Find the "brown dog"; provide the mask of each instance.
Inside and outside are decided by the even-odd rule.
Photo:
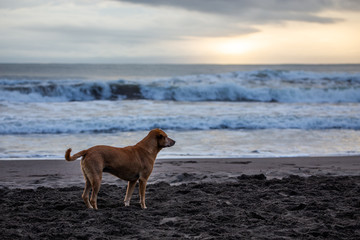
[[[70,154],[72,149],[70,147],[65,154],[65,159],[68,161],[73,161],[82,156],[81,167],[86,182],[82,197],[87,207],[97,209],[97,195],[99,191],[102,178],[102,172],[108,172],[124,180],[128,181],[128,185],[124,202],[125,202],[125,206],[129,206],[131,197],[135,187],[136,182],[139,180],[139,186],[140,204],[142,209],[146,209],[145,200],[145,193],[147,181],[153,169],[156,157],[159,152],[162,148],[174,146],[175,141],[169,138],[165,132],[159,129],[152,129],[146,137],[135,145],[122,148],[118,148],[109,146],[95,146],[77,153],[72,156]],[[92,192],[90,200],[89,199],[90,187],[92,188]]]

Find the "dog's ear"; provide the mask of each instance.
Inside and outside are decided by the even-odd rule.
[[[156,135],[157,139],[161,139],[165,137],[160,133],[159,133]]]
[[[165,147],[166,141],[166,135],[164,135],[164,133],[159,132],[159,134],[158,132],[156,136],[157,142],[157,144],[160,149]]]

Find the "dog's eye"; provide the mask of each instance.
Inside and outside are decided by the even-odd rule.
[[[160,139],[164,138],[164,136],[160,134],[161,135],[156,136]]]

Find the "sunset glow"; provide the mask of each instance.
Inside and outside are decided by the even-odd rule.
[[[240,38],[236,38],[234,39],[226,39],[222,41],[218,45],[216,48],[219,53],[219,54],[230,55],[234,55],[245,54],[252,50],[255,47],[253,43],[249,42],[250,41],[243,40]]]

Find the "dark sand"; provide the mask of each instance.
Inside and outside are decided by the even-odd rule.
[[[130,207],[124,207],[123,202],[126,186],[124,181],[120,181],[110,175],[106,175],[98,197],[99,211],[86,209],[81,197],[83,180],[78,164],[61,161],[0,161],[0,216],[0,239],[360,239],[360,157],[332,157],[326,158],[235,159],[205,159],[159,160],[147,188],[147,210],[141,210],[138,202],[139,198],[136,190]]]

